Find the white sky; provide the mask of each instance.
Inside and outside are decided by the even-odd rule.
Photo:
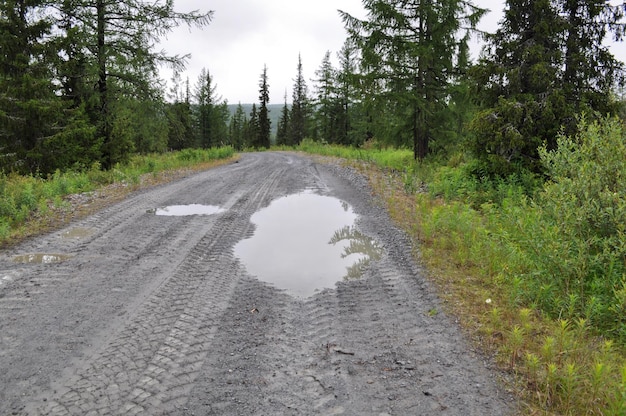
[[[202,68],[209,70],[217,87],[217,93],[231,104],[258,102],[259,81],[264,65],[267,65],[270,90],[270,103],[282,104],[287,90],[287,100],[291,101],[291,91],[297,71],[298,53],[302,55],[303,71],[310,92],[312,92],[314,73],[319,68],[326,51],[330,51],[334,63],[347,35],[337,9],[343,10],[354,16],[363,17],[365,13],[360,0],[174,0],[175,10],[181,12],[214,10],[214,20],[204,29],[181,27],[169,34],[160,46],[170,54],[192,54],[182,78],[188,77],[193,88]],[[492,10],[481,22],[479,29],[494,31],[501,18],[504,0],[475,0],[474,4]],[[621,44],[612,48],[614,54],[621,60],[626,60],[626,45]],[[161,76],[166,80],[171,79],[171,71],[164,69]]]

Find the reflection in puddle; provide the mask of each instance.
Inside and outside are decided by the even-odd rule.
[[[62,254],[49,254],[37,253],[35,254],[30,254],[20,255],[13,257],[13,261],[17,263],[23,263],[44,264],[59,263],[70,259],[73,256]]]
[[[88,237],[92,235],[94,231],[92,229],[86,228],[76,227],[64,232],[61,234],[61,238],[66,239],[79,239]]]
[[[304,193],[281,198],[274,201],[266,208],[254,214],[250,219],[257,227],[253,236],[238,243],[235,247],[235,254],[240,258],[250,274],[283,289],[296,296],[306,297],[323,288],[333,288],[336,282],[344,278],[359,278],[364,268],[371,260],[380,258],[381,250],[371,239],[358,231],[353,224],[357,217],[349,205],[335,198],[308,193]]]
[[[373,260],[379,260],[382,255],[382,250],[375,241],[362,233],[354,226],[347,226],[336,231],[329,243],[335,245],[341,242],[346,242],[347,244],[344,248],[342,255],[341,253],[342,258],[346,258],[351,255],[357,255],[362,256],[355,263],[347,268],[346,279],[355,279],[361,277],[366,266]]]
[[[161,216],[180,216],[203,215],[210,215],[218,213],[225,211],[217,206],[208,205],[194,204],[189,205],[176,205],[159,208],[153,211],[155,214]]]

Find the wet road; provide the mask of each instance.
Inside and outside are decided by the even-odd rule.
[[[428,313],[439,308],[437,300],[412,258],[407,239],[390,222],[385,212],[376,204],[364,179],[349,168],[314,163],[310,158],[284,153],[244,154],[240,161],[143,192],[61,230],[29,241],[0,254],[0,415],[123,415],[137,414],[198,415],[220,414],[297,415],[340,414],[353,415],[477,415],[510,413],[509,403],[480,356],[473,355],[456,326],[443,314]],[[318,258],[310,263],[288,250],[314,233],[286,218],[290,212],[301,213],[313,204],[313,212],[305,215],[317,229],[337,215],[334,208],[321,208],[321,202],[339,205],[346,217],[324,232],[349,262],[340,266],[341,273],[321,271],[317,266],[330,261]],[[295,205],[278,216],[280,228],[256,246],[251,243],[266,228],[276,226],[277,219],[263,219],[263,214],[287,201]],[[210,212],[164,214],[163,208],[179,207],[208,208]],[[325,241],[302,250],[314,257]],[[288,286],[299,279],[325,283]],[[340,281],[336,285],[321,278],[327,272]],[[377,247],[377,254],[361,251],[367,245]],[[250,257],[266,267],[257,271]],[[263,250],[275,246],[279,254]],[[289,234],[298,234],[297,240],[288,240]],[[325,213],[315,220],[314,212]]]

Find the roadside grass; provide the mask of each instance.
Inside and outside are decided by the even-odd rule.
[[[308,139],[304,139],[299,146],[294,148],[285,146],[281,147],[273,147],[277,150],[299,150],[305,152],[326,156],[330,156],[348,159],[365,161],[374,163],[379,166],[403,172],[413,159],[412,152],[406,149],[400,149],[382,148],[375,143],[371,142],[360,148],[349,147],[329,144],[325,144]]]
[[[572,200],[570,193],[554,188],[567,185],[567,181],[543,184],[532,176],[490,180],[469,173],[475,168],[463,155],[455,155],[447,164],[428,160],[418,166],[411,161],[396,162],[398,151],[375,149],[369,157],[366,152],[307,143],[299,149],[311,153],[341,157],[368,176],[376,193],[385,204],[392,218],[412,238],[415,257],[426,266],[430,280],[435,284],[448,312],[457,317],[470,337],[506,375],[505,384],[520,400],[519,415],[626,415],[626,357],[621,329],[626,309],[626,289],[613,289],[615,293],[608,293],[602,284],[592,281],[596,274],[581,275],[586,258],[602,261],[622,255],[610,245],[600,245],[598,252],[586,252],[575,243],[580,226],[572,212],[585,204],[583,200]],[[604,211],[596,206],[598,198],[589,198],[602,219],[622,212],[624,193],[608,192],[605,187],[577,183],[589,196],[592,188],[607,193],[612,210]],[[577,147],[585,149],[585,142],[608,142],[607,136],[620,134],[607,128],[591,126]],[[604,272],[609,276],[623,272],[619,265],[609,261]],[[623,154],[615,150],[611,160],[623,160]],[[603,175],[591,174],[580,177],[592,181]],[[610,156],[606,156],[600,160],[606,164]],[[620,175],[612,164],[613,175]],[[555,213],[566,219],[555,220]],[[589,242],[589,234],[580,240]],[[617,148],[621,140],[615,136]]]
[[[117,165],[111,170],[103,171],[97,163],[87,169],[64,172],[57,171],[45,178],[36,175],[24,176],[13,174],[0,174],[0,246],[11,244],[29,236],[58,227],[82,214],[84,209],[101,207],[98,202],[105,193],[108,197],[107,201],[119,200],[132,191],[142,187],[175,179],[182,176],[190,170],[203,170],[233,158],[236,152],[230,147],[203,150],[191,149],[163,154],[139,155],[133,157],[127,164]],[[78,194],[84,197],[77,206],[72,206],[72,198]]]

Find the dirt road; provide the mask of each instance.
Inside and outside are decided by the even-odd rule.
[[[284,153],[244,154],[239,161],[134,195],[126,200],[59,231],[29,241],[0,254],[0,415],[374,415],[501,415],[510,413],[509,403],[480,357],[471,353],[457,326],[440,311],[437,299],[412,260],[407,240],[391,223],[383,209],[376,205],[364,179],[348,168],[314,163],[310,158]],[[254,236],[257,225],[250,218],[279,198],[306,191],[310,194],[336,198],[357,215],[356,228],[379,246],[381,255],[367,265],[361,278],[341,280],[334,289],[322,289],[307,297],[297,297],[251,275],[235,251],[237,243]],[[155,216],[158,207],[199,204],[220,208],[212,215]]]

